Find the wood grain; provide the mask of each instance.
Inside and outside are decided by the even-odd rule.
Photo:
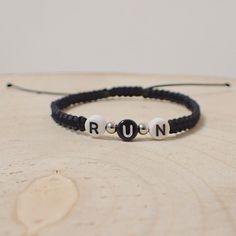
[[[235,81],[224,78],[114,74],[44,74],[40,75],[23,75],[1,76],[0,95],[1,114],[0,119],[0,156],[1,160],[0,171],[0,236],[60,236],[64,235],[103,236],[147,236],[166,235],[207,236],[236,235],[236,111],[235,106],[236,100]],[[180,82],[231,82],[232,88],[218,87],[179,87],[170,89],[188,94],[200,103],[203,116],[196,128],[189,132],[163,141],[152,140],[146,136],[139,136],[135,142],[126,143],[119,140],[116,135],[107,134],[104,138],[96,139],[67,130],[55,124],[50,117],[50,102],[58,97],[56,96],[30,94],[6,88],[4,84],[10,81],[31,88],[46,90],[72,92],[122,85],[139,85],[148,86],[161,83]],[[171,118],[190,113],[184,108],[170,102],[126,98],[105,100],[76,107],[67,111],[73,114],[91,115],[98,114],[116,122],[129,117],[137,122],[147,121],[157,116]]]

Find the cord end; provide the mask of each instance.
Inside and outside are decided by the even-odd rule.
[[[225,83],[226,88],[227,87],[231,87],[231,84],[229,83]]]
[[[14,85],[12,83],[8,83],[7,82],[6,87],[12,87]]]

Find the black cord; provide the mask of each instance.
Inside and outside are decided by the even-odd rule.
[[[10,87],[18,90],[21,91],[32,93],[38,94],[53,95],[61,95],[66,96],[64,95],[69,95],[69,93],[57,92],[48,91],[44,91],[38,90],[30,89],[17,85],[11,83],[7,83],[6,86],[6,87],[10,88]]]
[[[151,86],[146,88],[147,90],[149,89],[153,89],[162,87],[179,86],[222,86],[229,87],[231,86],[230,83],[170,83],[168,84],[163,84]],[[46,91],[40,90],[36,90],[27,88],[17,85],[16,85],[12,83],[8,83],[7,82],[6,87],[10,88],[10,87],[21,91],[38,94],[53,95],[61,95],[63,96],[72,94],[73,93],[59,92]]]
[[[224,86],[229,87],[232,85],[229,83],[170,83],[168,84],[164,84],[151,86],[148,88],[153,88],[151,89],[156,88],[164,87],[177,86]]]

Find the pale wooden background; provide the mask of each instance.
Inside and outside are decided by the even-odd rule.
[[[0,125],[0,156],[1,160],[0,171],[0,235],[17,236],[60,236],[64,235],[103,236],[136,236],[179,235],[184,236],[209,235],[236,235],[236,116],[235,105],[236,101],[235,82],[231,81],[233,87],[186,87],[170,88],[190,95],[200,103],[203,115],[199,124],[194,130],[176,138],[158,141],[139,136],[135,142],[126,143],[121,141],[114,135],[107,135],[100,140],[69,131],[55,124],[50,117],[50,104],[57,96],[31,94],[5,88],[5,83],[10,81],[31,88],[73,92],[122,85],[139,85],[148,86],[165,82],[224,82],[229,80],[225,78],[143,76],[116,74],[64,74],[54,75],[1,76],[0,101],[1,106]],[[156,116],[170,118],[189,113],[185,108],[168,102],[151,101],[138,99],[111,100],[88,104],[72,109],[70,113],[86,115],[101,114],[109,120],[119,121],[123,118],[131,118],[138,122],[147,121]]]

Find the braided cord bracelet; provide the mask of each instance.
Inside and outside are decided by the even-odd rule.
[[[51,103],[51,116],[56,123],[67,128],[80,131],[85,132],[94,137],[102,136],[106,131],[111,134],[117,133],[120,138],[124,141],[131,141],[139,134],[144,135],[148,133],[155,139],[162,139],[167,137],[171,134],[177,133],[191,129],[196,125],[200,118],[200,107],[197,102],[188,96],[180,93],[159,89],[160,87],[175,86],[225,86],[229,87],[230,83],[185,83],[169,84],[157,85],[146,88],[136,86],[132,87],[114,87],[110,89],[104,89],[72,94],[57,92],[42,91],[30,89],[8,83],[6,87],[12,87],[22,91],[40,94],[57,95],[67,95]],[[191,111],[190,115],[167,120],[157,117],[147,123],[141,123],[137,125],[132,119],[125,119],[116,124],[113,122],[107,122],[104,118],[99,115],[94,115],[87,118],[83,116],[77,116],[65,113],[64,109],[74,105],[92,102],[97,100],[104,99],[111,97],[140,97],[140,96],[146,99],[152,99],[167,100],[184,106]]]
[[[155,89],[152,87],[148,88],[136,87],[113,87],[115,88],[98,90],[74,94],[66,96],[51,103],[52,118],[60,125],[75,130],[85,131],[89,134],[94,137],[102,136],[106,130],[110,134],[117,132],[120,138],[125,141],[132,141],[137,135],[139,133],[143,135],[149,132],[152,137],[156,139],[162,139],[173,133],[184,131],[194,127],[200,118],[200,108],[197,102],[187,96],[180,93],[177,93],[164,90]],[[146,125],[145,123],[136,124],[133,120],[127,119],[120,121],[117,125],[113,122],[106,122],[105,119],[98,115],[94,115],[87,118],[83,116],[77,116],[68,114],[62,111],[68,107],[76,104],[92,102],[97,100],[115,96],[122,97],[120,96],[129,97],[136,97],[140,96],[144,98],[167,100],[183,105],[192,112],[190,116],[185,116],[175,119],[165,120],[161,118],[155,118]]]

